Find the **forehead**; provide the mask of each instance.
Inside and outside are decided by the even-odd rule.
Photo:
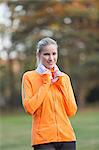
[[[53,44],[49,44],[51,45],[44,46],[42,50],[42,52],[57,52],[57,46]]]

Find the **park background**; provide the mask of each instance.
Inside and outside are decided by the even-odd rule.
[[[22,105],[21,92],[21,82],[23,73],[27,71],[35,69],[36,58],[35,57],[36,49],[36,45],[38,41],[44,37],[50,37],[54,39],[58,42],[59,48],[59,59],[58,64],[60,69],[70,75],[72,84],[74,91],[78,107],[78,111],[75,117],[70,119],[76,133],[77,139],[77,150],[99,150],[99,0],[0,0],[0,150],[31,150],[31,117],[25,113]]]

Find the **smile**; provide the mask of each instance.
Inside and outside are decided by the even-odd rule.
[[[48,63],[49,65],[53,65],[53,63]]]

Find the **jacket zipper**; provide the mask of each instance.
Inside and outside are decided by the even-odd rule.
[[[58,125],[56,115],[57,115],[56,112],[55,99],[52,91],[53,102],[54,104],[54,109],[55,119],[57,130],[57,142],[58,140]]]

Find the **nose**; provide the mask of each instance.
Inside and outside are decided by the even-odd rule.
[[[49,57],[49,61],[53,61],[53,56],[51,54]]]

